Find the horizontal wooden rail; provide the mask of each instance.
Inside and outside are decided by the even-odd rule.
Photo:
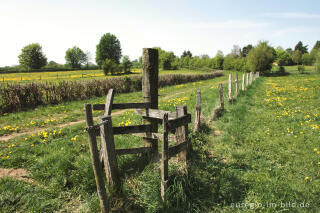
[[[186,125],[191,122],[191,115],[189,114],[182,116],[171,120],[170,118],[168,121],[168,129],[172,130],[177,128],[178,127],[185,125]]]
[[[161,110],[153,109],[138,109],[134,112],[138,115],[140,115],[144,117],[145,118],[147,118],[161,120],[163,119],[163,115],[166,113],[168,113],[168,117],[169,119],[173,119],[177,117],[177,116],[176,112],[165,111]]]
[[[170,158],[176,155],[180,152],[186,149],[188,144],[188,142],[186,141],[184,142],[179,144],[171,147],[169,147],[169,158]]]
[[[151,137],[146,137],[146,134],[142,133],[136,133],[132,135],[140,137],[142,137],[146,139],[157,139],[163,141],[163,134],[161,133],[151,133]],[[176,142],[176,137],[174,136],[168,136],[168,141],[175,142]]]
[[[129,126],[117,127],[113,127],[113,133],[114,135],[121,134],[127,134],[138,133],[142,133],[151,131],[151,125],[137,125],[133,126]],[[94,130],[96,136],[100,136],[100,131],[99,127],[95,127]]]
[[[141,148],[136,148],[120,149],[116,149],[116,154],[119,155],[134,154],[142,153],[146,153],[151,151],[151,147],[139,147]]]
[[[114,135],[119,134],[127,134],[138,133],[147,132],[151,131],[151,125],[134,125],[136,126],[131,126],[117,127],[113,127],[113,133]]]
[[[148,103],[115,103],[117,104],[113,103],[112,105],[112,109],[141,109],[150,108],[150,103],[146,102]],[[94,104],[93,106],[93,110],[105,110],[105,104]]]

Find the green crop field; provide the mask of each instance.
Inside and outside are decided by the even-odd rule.
[[[246,212],[250,211],[265,212],[318,212],[320,205],[319,199],[320,151],[319,139],[320,101],[320,75],[307,70],[307,74],[300,74],[292,67],[286,68],[290,75],[278,77],[260,77],[245,91],[241,91],[239,97],[233,102],[227,102],[227,80],[229,72],[225,72],[224,76],[213,79],[161,88],[159,92],[159,109],[174,111],[176,106],[186,105],[194,120],[196,96],[197,89],[201,89],[202,107],[202,124],[200,133],[192,133],[193,122],[189,125],[190,137],[193,148],[190,158],[190,167],[186,175],[182,164],[173,159],[169,162],[169,187],[167,191],[167,201],[163,203],[160,196],[160,171],[158,162],[151,162],[143,155],[128,155],[118,157],[122,186],[120,192],[116,192],[112,187],[107,188],[112,208],[115,212]],[[99,212],[99,204],[89,151],[88,138],[84,122],[84,103],[105,103],[105,97],[47,106],[40,106],[32,110],[6,114],[0,117],[0,139],[6,140],[0,142],[0,169],[24,169],[28,174],[0,178],[0,206],[2,212]],[[131,110],[113,111],[113,126],[123,126],[141,124],[142,120]],[[143,144],[140,138],[128,135],[115,136],[115,143],[117,148],[139,147]],[[216,120],[212,120],[213,110],[219,103],[218,83],[224,86],[226,109],[222,116]],[[115,94],[114,103],[141,102],[142,92]],[[94,117],[97,118],[102,112],[94,110]],[[242,73],[238,73],[241,81]]]
[[[113,77],[117,77],[122,76],[120,77],[130,76],[141,75],[141,69],[133,69],[130,74],[112,75],[105,76],[102,70],[85,70],[67,71],[47,72],[13,73],[0,74],[0,83],[21,83],[42,82],[56,82],[70,80],[78,80],[97,79],[101,79]],[[160,70],[160,74],[195,74],[194,70],[180,69],[182,70]],[[209,72],[199,70],[195,72],[200,75]]]

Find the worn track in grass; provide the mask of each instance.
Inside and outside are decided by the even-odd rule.
[[[42,131],[47,130],[54,127],[58,128],[62,128],[64,127],[78,124],[83,123],[86,121],[84,120],[80,120],[76,121],[70,122],[60,124],[49,128],[39,128],[35,130],[31,131],[27,131],[18,133],[14,133],[9,135],[5,135],[0,137],[0,142],[5,142],[17,137],[30,134],[35,134]],[[181,94],[190,93],[190,92],[196,90],[193,88],[191,89],[185,90],[185,91],[172,94],[171,95],[163,96],[158,100],[162,101],[167,100],[174,97],[181,95]],[[120,115],[124,113],[129,110],[121,110],[112,113],[113,116]],[[208,85],[204,86],[201,86],[196,89],[211,87],[213,85]],[[218,82],[213,84],[217,84],[221,83],[223,84],[227,82],[228,81],[221,81],[223,82]]]

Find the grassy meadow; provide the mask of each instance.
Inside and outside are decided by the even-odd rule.
[[[174,111],[177,105],[187,105],[193,121],[195,112],[196,90],[201,89],[203,124],[199,133],[192,133],[193,123],[189,124],[190,136],[193,148],[188,174],[183,166],[174,158],[169,161],[169,187],[167,191],[167,201],[163,203],[160,196],[160,174],[158,162],[149,161],[144,155],[129,155],[117,157],[123,184],[120,192],[115,192],[110,186],[108,190],[113,211],[118,212],[292,212],[318,212],[320,207],[319,194],[320,157],[319,132],[320,109],[318,104],[320,97],[320,75],[314,73],[300,74],[293,68],[289,68],[290,75],[278,77],[261,77],[256,81],[233,102],[227,102],[227,71],[224,76],[208,80],[161,88],[159,92],[159,109]],[[0,117],[0,135],[25,132],[25,134],[0,143],[0,168],[25,168],[29,173],[30,182],[22,181],[9,177],[0,178],[0,212],[99,212],[99,205],[89,152],[88,137],[85,128],[83,103],[105,103],[105,97],[48,106],[41,106],[33,110],[10,113]],[[131,109],[126,111],[114,111],[113,126],[125,126],[142,123],[141,119]],[[129,135],[115,136],[116,148],[142,147],[142,139]],[[220,82],[224,86],[226,110],[220,119],[212,120],[214,107],[218,105],[218,86]],[[115,95],[114,103],[133,102],[141,102],[141,92],[135,92]],[[94,117],[98,117],[102,112],[94,110]],[[80,121],[76,124],[61,126],[76,121]],[[241,85],[242,73],[238,73]]]

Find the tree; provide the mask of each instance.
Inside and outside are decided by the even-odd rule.
[[[242,56],[241,55],[241,48],[237,45],[233,45],[233,47],[231,51],[231,55],[235,58]]]
[[[292,56],[292,59],[294,63],[298,65],[298,64],[302,64],[301,63],[302,52],[298,49],[296,50],[295,50]]]
[[[315,63],[313,64],[316,71],[320,73],[320,52],[318,52],[315,58]]]
[[[248,55],[248,66],[251,71],[256,72],[258,71],[262,73],[265,73],[271,70],[272,66],[272,64],[275,58],[275,54],[274,53],[275,51],[273,47],[269,46],[267,41],[260,41],[256,47],[252,49],[251,50]]]
[[[310,59],[312,63],[314,63],[316,59],[317,54],[320,52],[320,41],[317,41],[312,49],[310,53]]]
[[[109,33],[105,33],[101,38],[99,43],[96,47],[96,61],[99,66],[103,66],[102,65],[106,58],[107,59],[113,60],[115,63],[119,64],[121,56],[121,47],[120,42],[116,37],[115,35]]]
[[[119,70],[118,64],[112,60],[110,59],[105,59],[105,60],[102,65],[102,69],[103,69],[105,75],[108,75],[110,72],[112,75],[117,73]]]
[[[276,49],[276,61],[279,66],[284,66],[289,65],[291,58],[288,52],[287,52],[280,46],[279,45]]]
[[[253,47],[250,43],[249,45],[243,47],[242,50],[242,57],[247,57],[249,52]]]
[[[188,57],[192,58],[192,54],[189,50],[187,51],[183,51],[182,56],[181,54],[181,58],[184,57],[190,56]]]
[[[46,65],[47,63],[47,59],[45,55],[44,55],[42,51],[42,47],[37,43],[33,43],[31,44],[26,46],[22,49],[22,53],[18,56],[20,64],[25,66],[29,68],[30,69],[39,69]]]
[[[301,57],[301,63],[304,65],[312,65],[312,61],[309,53],[304,53]]]
[[[65,59],[67,64],[68,64],[73,68],[80,68],[81,66],[81,64],[83,64],[87,62],[87,57],[86,55],[79,47],[75,46],[73,48],[69,48],[66,52]]]
[[[123,56],[122,59],[122,63],[121,63],[125,73],[126,73],[130,72],[130,68],[131,69],[133,65],[129,58],[129,56]]]
[[[85,52],[86,58],[85,62],[87,69],[89,66],[89,64],[92,59],[92,54],[88,51]]]
[[[303,44],[300,40],[297,45],[296,45],[294,50],[296,50],[294,51],[298,50],[302,53],[300,54],[308,53],[308,45],[304,46],[303,45]]]

